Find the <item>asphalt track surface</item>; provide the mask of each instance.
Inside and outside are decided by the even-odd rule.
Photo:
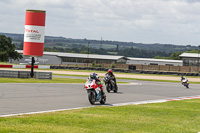
[[[97,106],[101,105],[97,102],[96,105],[90,105],[87,94],[85,88],[83,90],[84,84],[71,84],[57,83],[59,84],[51,83],[0,83],[0,116],[12,114],[35,112],[53,110],[66,109],[84,107]],[[190,89],[187,89],[179,83],[159,82],[142,81],[128,80],[117,80],[119,81],[130,82],[130,84],[118,84],[119,88],[119,93],[106,93],[107,98],[106,105],[110,105],[114,104],[132,102],[151,100],[156,100],[161,99],[182,97],[187,96],[191,96],[200,95],[200,84],[190,84]],[[70,77],[73,78],[81,78],[86,79],[85,77]],[[65,78],[69,78],[69,76],[64,76]]]

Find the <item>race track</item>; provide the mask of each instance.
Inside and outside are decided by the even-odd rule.
[[[12,114],[26,113],[33,112],[43,111],[64,109],[84,107],[89,107],[91,106],[88,100],[87,94],[85,89],[83,89],[84,84],[60,84],[32,83],[0,83],[0,116]],[[179,97],[200,95],[200,84],[190,84],[190,89],[187,89],[179,83],[157,82],[144,81],[124,80],[120,81],[131,82],[131,84],[119,84],[119,93],[106,93],[107,98],[106,105],[110,105],[119,103],[123,103],[141,101],[162,99]],[[92,106],[99,106],[98,102],[97,105]]]

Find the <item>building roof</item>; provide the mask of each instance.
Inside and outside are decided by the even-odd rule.
[[[167,62],[178,63],[182,63],[182,60],[173,60],[159,59],[145,58],[137,58],[127,57],[131,60],[140,61],[150,61],[163,62]]]
[[[178,56],[182,58],[184,57],[193,58],[199,58],[200,56],[200,54],[196,53],[182,53],[182,54]]]
[[[52,55],[60,57],[64,57],[79,58],[83,58],[98,59],[102,59],[106,60],[104,59],[111,60],[116,60],[121,59],[123,58],[128,60],[128,58],[124,56],[120,56],[108,55],[102,55],[88,54],[90,55],[86,54],[72,53],[53,52],[45,52],[42,54],[47,55]],[[22,54],[23,52],[23,50],[16,50],[17,52]]]

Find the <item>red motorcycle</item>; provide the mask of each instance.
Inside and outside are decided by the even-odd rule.
[[[106,96],[104,92],[102,93],[104,94],[101,94],[101,90],[97,84],[96,84],[95,80],[91,79],[88,79],[85,84],[85,87],[87,91],[88,95],[89,102],[93,105],[94,104],[96,103],[94,102],[100,102],[101,104],[105,104],[106,100]]]

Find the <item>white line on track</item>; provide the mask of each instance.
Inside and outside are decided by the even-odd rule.
[[[142,101],[134,102],[120,103],[108,105],[101,105],[104,106],[112,107],[117,106],[133,105],[145,104],[154,103],[161,103],[171,101],[183,100],[194,99],[200,99],[200,95],[196,95],[194,96],[188,96],[184,97],[172,98],[163,99],[153,100]],[[43,113],[56,112],[61,111],[72,110],[81,109],[95,107],[97,106],[86,106],[88,107],[84,107],[70,108],[66,109],[50,110],[44,111],[32,112],[24,113],[12,114],[4,115],[0,115],[0,117],[7,117],[16,116],[25,115],[36,114]]]

